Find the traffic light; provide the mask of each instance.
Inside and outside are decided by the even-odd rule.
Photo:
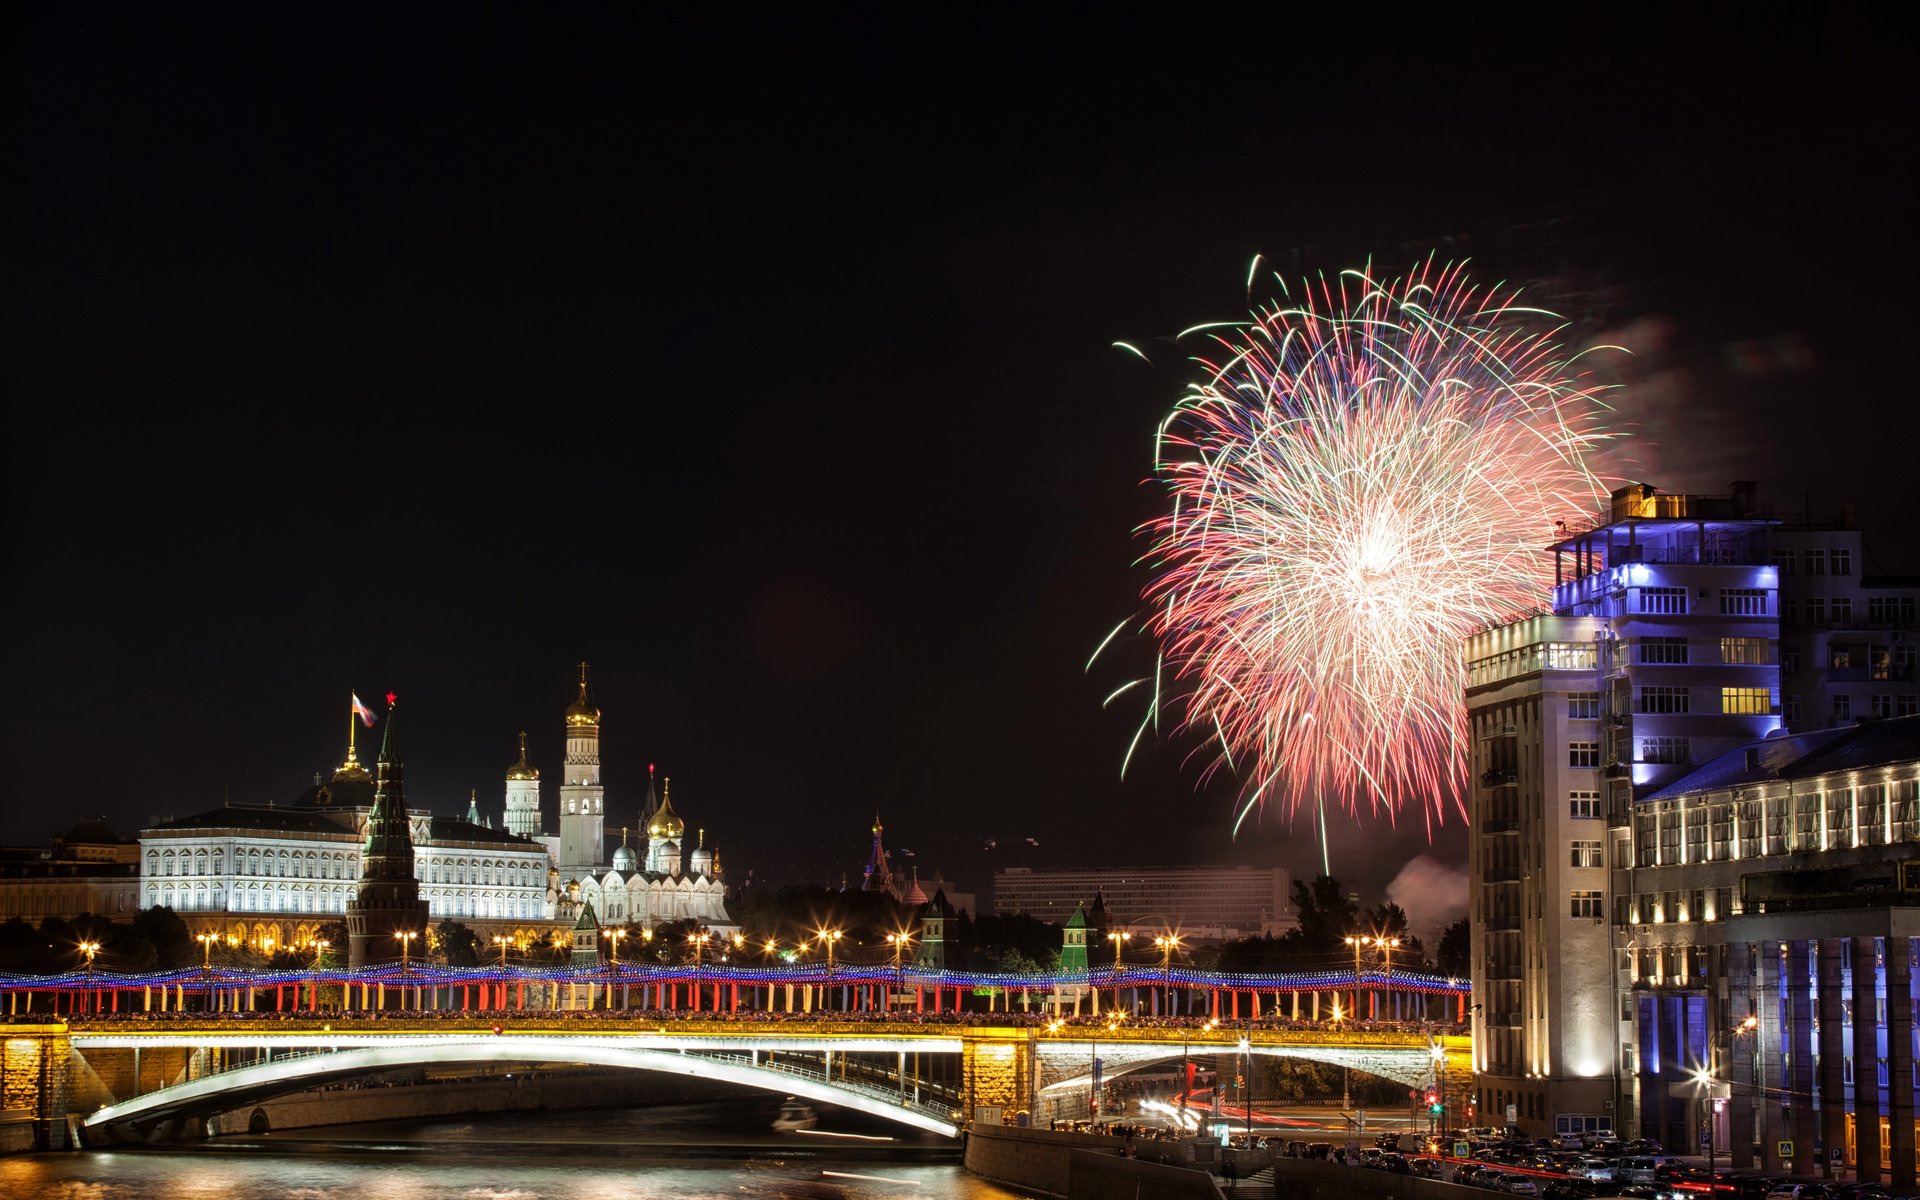
[[[1438,1090],[1430,1087],[1426,1091],[1425,1099],[1431,1114],[1440,1114],[1445,1110],[1441,1102]]]
[[[1244,1074],[1236,1074],[1235,1079],[1235,1086],[1236,1090],[1244,1090],[1245,1086]]]

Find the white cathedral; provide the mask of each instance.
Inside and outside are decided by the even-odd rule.
[[[539,772],[527,761],[525,735],[521,734],[521,756],[507,774],[506,821],[508,831],[547,844],[555,866],[548,900],[556,918],[574,920],[589,905],[600,923],[654,925],[691,918],[721,933],[734,929],[724,905],[725,889],[718,852],[705,847],[704,830],[696,831],[692,849],[686,848],[686,823],[673,811],[669,781],[657,792],[650,767],[648,793],[636,827],[647,837],[644,863],[622,827],[620,844],[607,859],[604,790],[600,777],[599,741],[601,712],[588,698],[586,663],[580,665],[579,695],[564,714],[567,736],[563,778],[559,790],[559,837],[539,833]]]
[[[564,714],[567,738],[557,837],[541,830],[540,773],[529,761],[523,732],[519,760],[506,772],[504,828],[481,816],[474,796],[464,817],[436,816],[426,809],[408,809],[415,872],[432,921],[459,919],[477,930],[485,946],[496,935],[525,945],[571,929],[589,905],[598,923],[652,926],[688,917],[730,934],[719,856],[696,831],[692,850],[686,850],[686,826],[664,796],[656,801],[652,778],[639,822],[647,837],[645,864],[625,839],[607,857],[599,757],[600,711],[589,702],[584,663],[577,698]],[[178,911],[193,933],[259,946],[307,946],[325,922],[342,916],[358,884],[373,799],[373,775],[357,760],[352,719],[346,761],[288,805],[233,804],[140,830],[140,906],[168,906]]]

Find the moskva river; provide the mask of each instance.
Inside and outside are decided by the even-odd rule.
[[[978,1180],[951,1159],[956,1143],[854,1113],[825,1111],[813,1133],[776,1133],[770,1129],[780,1098],[767,1095],[654,1108],[489,1114],[481,1117],[349,1126],[222,1139],[186,1146],[0,1157],[0,1196],[10,1200],[423,1200],[746,1200],[758,1197],[833,1200],[922,1197],[932,1200],[998,1200],[1027,1194]]]

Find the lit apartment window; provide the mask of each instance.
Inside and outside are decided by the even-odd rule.
[[[1684,764],[1690,761],[1689,739],[1684,737],[1651,737],[1641,739],[1641,749],[1640,760],[1645,763],[1662,764]]]
[[[1596,820],[1602,816],[1598,791],[1574,791],[1569,793],[1570,815],[1571,819]]]
[[[1767,591],[1763,589],[1722,589],[1720,595],[1720,612],[1724,615],[1749,616],[1764,616],[1768,614]]]
[[[1568,694],[1568,719],[1584,720],[1598,719],[1600,715],[1600,694],[1596,692],[1576,692]]]
[[[1722,712],[1731,715],[1766,715],[1772,712],[1773,707],[1771,690],[1766,688],[1736,687],[1722,687],[1721,692]]]
[[[1639,661],[1644,664],[1684,665],[1689,661],[1687,642],[1685,638],[1655,637],[1644,637],[1639,640]]]
[[[1598,891],[1572,891],[1571,896],[1571,917],[1578,918],[1598,919],[1602,917],[1602,893]]]
[[[1686,687],[1663,686],[1643,686],[1639,690],[1637,711],[1643,713],[1672,714],[1686,713],[1690,711],[1690,689]]]
[[[1577,741],[1568,743],[1569,766],[1573,768],[1595,768],[1599,766],[1600,747],[1598,741]]]
[[[1686,614],[1687,610],[1688,591],[1684,588],[1664,587],[1644,587],[1639,590],[1639,612],[1643,614],[1666,615]]]
[[[1769,639],[1753,637],[1722,637],[1721,642],[1721,661],[1726,664],[1743,665],[1764,665],[1771,661],[1771,644]]]
[[[1851,566],[1851,549],[1835,549],[1830,552],[1831,574],[1835,576],[1848,576],[1852,575]]]
[[[1598,868],[1604,865],[1602,842],[1593,840],[1576,840],[1571,842],[1570,865],[1576,868]]]
[[[1546,668],[1558,670],[1591,670],[1597,665],[1597,647],[1591,643],[1577,643],[1549,642],[1546,648]]]

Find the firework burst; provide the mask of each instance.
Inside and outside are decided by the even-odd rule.
[[[1429,827],[1463,804],[1466,752],[1462,639],[1466,634],[1538,609],[1552,575],[1544,547],[1555,519],[1591,512],[1603,491],[1586,462],[1600,440],[1604,406],[1562,345],[1559,318],[1517,304],[1517,295],[1474,285],[1459,266],[1428,265],[1385,283],[1365,270],[1307,284],[1299,303],[1281,286],[1282,301],[1232,325],[1201,327],[1214,349],[1198,360],[1205,373],[1160,427],[1156,471],[1170,492],[1169,512],[1146,527],[1152,543],[1147,627],[1160,643],[1148,715],[1133,745],[1163,711],[1204,740],[1211,772],[1224,764],[1241,778],[1240,818],[1271,804],[1289,814],[1331,800],[1357,815],[1423,810]]]

